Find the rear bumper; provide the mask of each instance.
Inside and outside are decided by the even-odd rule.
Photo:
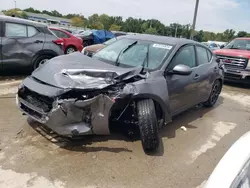
[[[246,83],[250,84],[250,70],[233,70],[227,69],[225,72],[225,81],[229,81],[242,83]]]

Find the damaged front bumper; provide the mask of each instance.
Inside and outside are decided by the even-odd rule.
[[[21,87],[16,98],[18,107],[27,115],[31,118],[45,125],[55,132],[60,135],[67,136],[89,135],[93,134],[100,135],[106,135],[110,134],[109,123],[109,116],[110,110],[114,103],[114,102],[108,95],[100,94],[92,98],[84,100],[72,99],[56,99],[51,102],[51,107],[49,107],[49,102],[44,102],[45,100],[44,96],[42,96],[32,91],[31,93],[35,93],[35,95],[25,95],[25,97],[20,93],[22,89]]]
[[[250,84],[250,70],[238,70],[226,69],[225,74],[225,80],[228,81],[237,82],[246,83]]]

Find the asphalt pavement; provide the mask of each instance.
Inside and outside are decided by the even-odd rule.
[[[162,141],[159,151],[151,155],[144,155],[140,141],[132,141],[124,137],[117,135],[101,137],[97,136],[86,137],[80,140],[72,141],[49,132],[42,127],[37,123],[29,119],[25,116],[17,109],[15,99],[15,93],[20,80],[16,79],[0,81],[0,188],[28,188],[32,187],[41,188],[69,188],[73,187],[90,188],[114,187],[119,188],[129,187],[134,188],[156,187],[163,188],[191,188],[202,187],[218,162],[232,144],[241,136],[250,130],[250,89],[235,85],[231,86],[225,85],[222,93],[215,107],[208,109],[200,106],[192,109],[174,118],[173,122],[161,131]]]

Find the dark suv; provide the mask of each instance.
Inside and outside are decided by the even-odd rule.
[[[29,69],[34,69],[48,60],[56,56],[63,54],[62,48],[63,40],[58,38],[48,29],[46,25],[40,24],[36,22],[30,21],[23,19],[5,16],[0,16],[0,70],[19,70],[20,68]]]

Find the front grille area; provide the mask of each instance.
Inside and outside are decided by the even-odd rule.
[[[226,69],[245,69],[247,65],[248,61],[248,59],[247,58],[239,57],[233,57],[229,56],[217,55],[217,56],[224,64]]]
[[[46,96],[44,96],[30,90],[26,87],[19,89],[18,94],[19,97],[28,103],[34,106],[39,109],[39,111],[45,112],[49,112],[52,108],[53,99]]]

